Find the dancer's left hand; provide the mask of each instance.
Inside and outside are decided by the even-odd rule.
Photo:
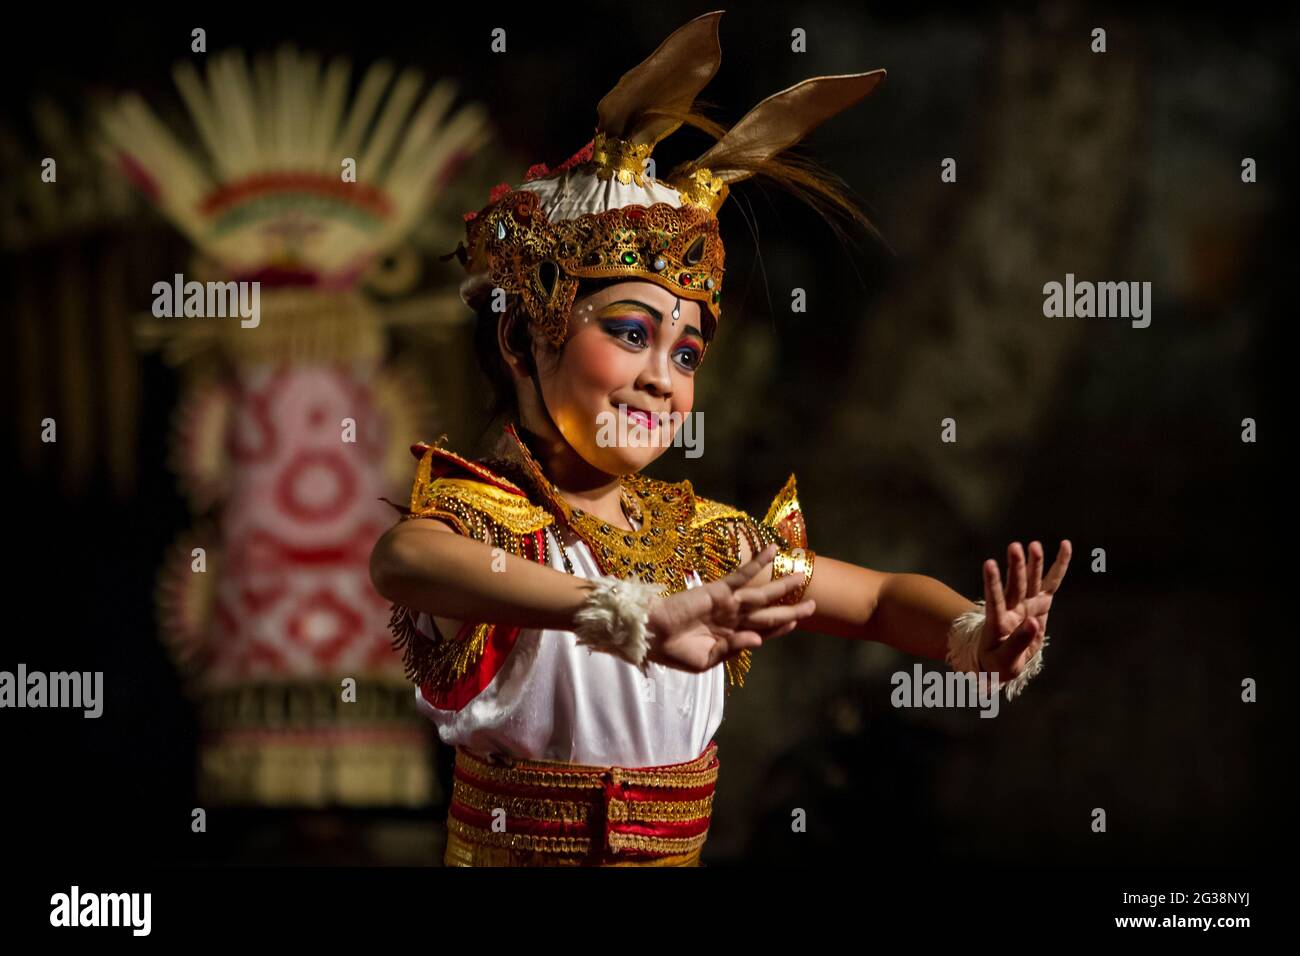
[[[1019,675],[1042,647],[1046,633],[1048,613],[1068,567],[1072,549],[1069,540],[1062,540],[1055,561],[1046,577],[1042,577],[1044,551],[1040,542],[1032,541],[1029,547],[1028,570],[1024,552],[1019,541],[1008,546],[1007,588],[1004,594],[997,562],[989,558],[984,565],[984,578],[986,619],[978,650],[977,667],[979,671],[998,675],[1001,682],[1010,681]]]

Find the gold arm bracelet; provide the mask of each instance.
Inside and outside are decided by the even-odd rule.
[[[802,586],[777,603],[787,605],[797,604],[802,601],[812,579],[814,566],[815,554],[812,550],[798,548],[790,550],[780,550],[773,559],[772,581],[791,574],[801,574],[803,578]]]

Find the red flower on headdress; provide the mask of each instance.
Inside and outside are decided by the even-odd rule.
[[[554,169],[550,169],[546,163],[538,163],[529,167],[524,177],[525,182],[562,172],[582,163],[591,161],[594,151],[594,138],[570,158]]]
[[[591,160],[594,153],[594,138],[572,156],[553,170],[544,162],[535,164],[529,167],[524,176],[524,183],[564,171]],[[512,190],[509,184],[503,182],[491,188],[487,205],[493,205]],[[467,223],[477,218],[478,211],[463,213],[463,221]]]
[[[557,168],[556,172],[566,170],[578,164],[591,161],[594,151],[594,138],[570,158]]]

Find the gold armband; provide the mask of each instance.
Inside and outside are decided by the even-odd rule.
[[[803,578],[802,586],[777,603],[788,605],[797,604],[803,600],[813,576],[815,553],[810,549],[797,548],[778,551],[773,560],[773,581],[791,574],[801,574]]]

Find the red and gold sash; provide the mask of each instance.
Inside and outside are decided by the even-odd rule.
[[[600,767],[556,762],[484,758],[457,747],[445,862],[450,866],[540,866],[698,865],[700,851],[706,839],[719,767],[716,744],[711,743],[699,757],[679,764],[639,768]]]

